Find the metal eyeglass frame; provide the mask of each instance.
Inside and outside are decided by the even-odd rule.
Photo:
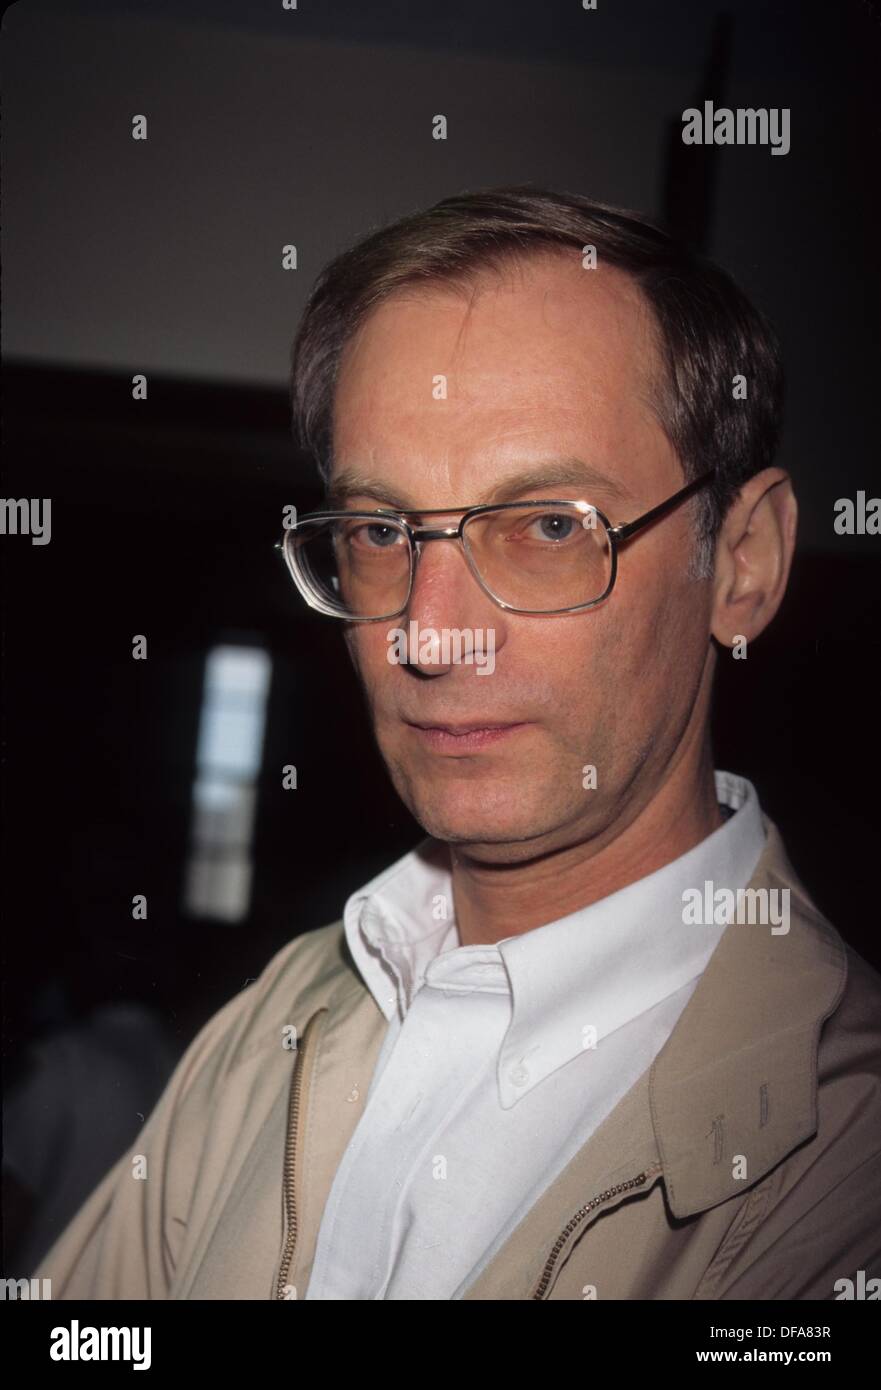
[[[288,543],[297,526],[287,529],[276,546],[282,553],[298,591],[309,606],[322,614],[348,622],[381,622],[402,615],[410,602],[419,548],[425,542],[435,540],[456,540],[461,546],[472,574],[488,597],[504,610],[531,616],[551,616],[583,611],[604,601],[613,589],[617,574],[617,548],[651,523],[671,511],[707,484],[717,473],[713,467],[663,501],[632,521],[614,526],[599,509],[581,499],[530,499],[508,503],[484,504],[466,508],[459,507],[398,511],[388,509],[315,511],[301,518],[297,525],[309,521],[360,518],[368,520],[390,520],[400,527],[409,539],[410,573],[406,599],[396,611],[376,617],[360,617],[339,612],[321,599],[311,587],[307,576],[298,567]],[[549,610],[534,610],[518,608],[499,598],[483,580],[463,539],[464,526],[471,517],[491,512],[516,509],[535,505],[569,507],[573,505],[590,508],[603,525],[608,535],[610,551],[610,577],[606,588],[600,596],[583,604]],[[406,520],[406,516],[449,515],[462,512],[458,525],[438,528],[415,526]]]

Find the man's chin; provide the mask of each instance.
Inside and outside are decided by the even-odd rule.
[[[549,818],[547,808],[515,808],[510,803],[494,810],[485,806],[468,807],[461,805],[415,804],[407,802],[411,813],[427,834],[437,839],[457,846],[475,858],[498,863],[518,861],[542,852],[557,828],[556,822]]]
[[[508,856],[519,860],[546,849],[572,814],[574,807],[560,804],[559,787],[552,778],[529,767],[511,765],[507,760],[449,759],[428,768],[416,761],[389,757],[386,762],[397,792],[425,833],[437,839],[503,862]],[[529,848],[540,841],[538,850]]]

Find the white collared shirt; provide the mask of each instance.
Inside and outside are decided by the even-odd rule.
[[[682,893],[712,883],[735,891],[748,885],[764,845],[765,832],[755,788],[743,778],[716,771],[717,800],[735,814],[687,854],[614,894],[553,922],[490,945],[460,946],[454,915],[448,848],[430,837],[348,899],[343,924],[354,961],[389,1023],[358,1125],[339,1164],[322,1218],[306,1299],[459,1299],[528,1211],[648,1067],[669,1037],[726,926],[685,924]]]

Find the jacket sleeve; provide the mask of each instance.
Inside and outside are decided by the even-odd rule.
[[[153,1300],[167,1298],[178,1254],[187,1228],[187,1218],[204,1138],[204,1124],[200,1124],[200,1107],[185,1104],[197,1081],[200,1096],[210,1092],[211,1073],[221,1076],[225,1056],[239,1026],[253,1009],[260,981],[246,987],[207,1022],[181,1057],[160,1098],[130,1149],[112,1167],[41,1261],[34,1277],[51,1279],[51,1299]]]

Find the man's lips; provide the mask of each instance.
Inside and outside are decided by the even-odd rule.
[[[450,722],[418,721],[406,720],[414,727],[425,730],[440,730],[447,733],[458,735],[462,735],[481,730],[508,728],[517,726],[523,721],[490,721],[483,719],[458,723]]]
[[[446,752],[469,752],[492,744],[528,726],[527,721],[489,722],[485,720],[477,721],[433,724],[411,721],[406,721],[423,742],[437,751]]]

